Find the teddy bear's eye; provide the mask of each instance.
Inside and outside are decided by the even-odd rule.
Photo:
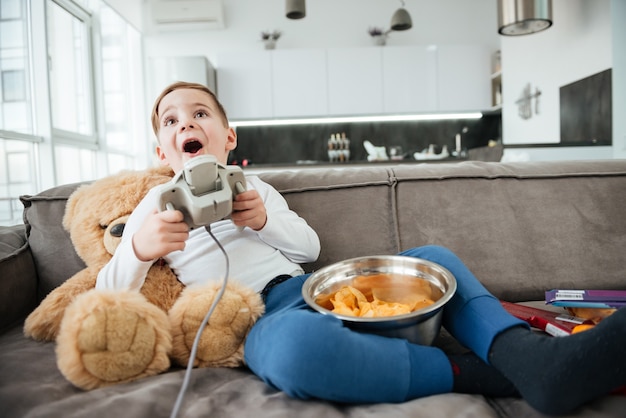
[[[118,238],[122,236],[125,227],[125,223],[119,223],[112,226],[111,227],[110,232],[109,232],[111,236],[116,237]]]
[[[99,225],[101,229],[106,230],[108,227],[108,225],[105,225],[101,224]]]

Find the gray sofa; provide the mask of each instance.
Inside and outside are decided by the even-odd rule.
[[[571,288],[626,289],[626,160],[603,161],[500,163],[472,162],[433,164],[408,164],[351,168],[316,168],[299,171],[265,172],[259,175],[283,193],[292,208],[304,217],[319,233],[323,245],[319,261],[306,266],[309,271],[342,259],[371,254],[393,254],[406,248],[427,244],[442,244],[458,254],[486,286],[501,299],[515,302],[543,300],[545,290],[556,287]],[[25,226],[0,227],[0,413],[4,417],[169,417],[185,371],[174,367],[167,373],[122,385],[86,392],[74,388],[60,374],[55,363],[54,343],[38,343],[22,336],[23,319],[48,292],[83,267],[60,223],[66,201],[77,184],[56,187],[33,196],[23,196]],[[347,405],[292,399],[266,386],[245,368],[233,369],[194,369],[180,417],[270,417],[406,417],[541,417],[521,399],[489,399],[478,395],[446,394],[399,404]],[[607,396],[581,408],[573,417],[623,417],[626,410],[626,396]],[[443,332],[437,344],[450,351],[464,350]]]

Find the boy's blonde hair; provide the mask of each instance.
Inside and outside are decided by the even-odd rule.
[[[198,83],[193,83],[181,81],[178,81],[166,87],[156,99],[151,114],[151,119],[153,130],[158,139],[158,134],[160,129],[159,120],[158,108],[162,100],[165,96],[173,91],[180,89],[195,89],[200,90],[208,94],[214,102],[219,112],[225,126],[228,126],[228,119],[224,108],[215,95],[210,89],[203,85]]]

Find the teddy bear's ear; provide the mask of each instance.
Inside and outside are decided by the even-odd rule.
[[[99,187],[104,187],[104,185],[116,185],[125,190],[133,190],[133,197],[128,199],[132,206],[128,213],[134,208],[149,189],[159,184],[165,183],[175,175],[170,167],[162,166],[155,166],[143,171],[123,171],[117,174],[102,178],[94,183],[86,184],[79,186],[70,196],[67,202],[63,219],[63,226],[69,233],[72,221],[77,214],[76,212],[80,207],[79,202],[83,197],[91,192],[91,188],[95,184]]]
[[[170,166],[166,166],[160,165],[158,166],[151,167],[146,170],[147,175],[156,175],[160,176],[171,177],[170,178],[174,176],[174,172],[171,168]]]
[[[158,166],[159,172],[160,172],[167,176],[172,177],[174,176],[174,172],[172,168],[169,166]]]
[[[70,196],[67,201],[64,214],[62,223],[65,230],[69,232],[71,227],[71,221],[74,217],[77,206],[77,202],[80,200],[80,196],[85,193],[85,190],[91,185],[86,184],[78,187]]]

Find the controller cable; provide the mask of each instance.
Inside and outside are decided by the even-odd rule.
[[[221,288],[215,297],[209,310],[201,323],[192,346],[192,348],[183,381],[173,409],[169,418],[176,418],[177,416],[187,389],[190,379],[193,366],[201,336],[204,329],[217,304],[225,291],[229,274],[229,258],[224,248],[211,231],[210,225],[206,225],[205,229],[211,236],[225,256],[226,265],[225,272]]]

